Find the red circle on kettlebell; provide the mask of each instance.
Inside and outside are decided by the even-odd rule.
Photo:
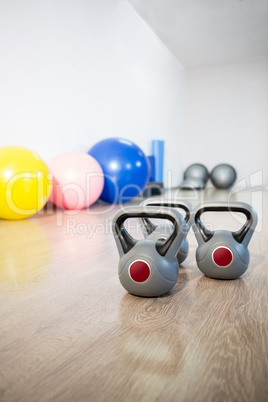
[[[213,253],[212,257],[215,264],[221,267],[225,267],[231,264],[231,263],[233,259],[233,254],[231,250],[229,248],[225,247],[217,247],[213,252]]]
[[[149,264],[143,260],[137,260],[133,262],[132,262],[130,266],[129,267],[129,274],[131,278],[133,281],[141,283],[146,281],[149,278],[151,271]]]

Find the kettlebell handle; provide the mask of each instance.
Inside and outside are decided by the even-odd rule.
[[[184,219],[186,223],[188,223],[190,219],[190,214],[192,209],[192,205],[189,202],[185,201],[178,201],[166,200],[158,198],[152,198],[144,201],[141,205],[144,206],[153,206],[162,207],[179,208],[184,210],[185,211],[185,215]],[[149,235],[155,231],[158,225],[154,225],[148,218],[142,218],[142,223],[146,231],[147,235]]]
[[[170,236],[164,243],[160,241],[156,241],[156,248],[158,252],[161,256],[165,256],[171,247],[174,241],[180,233],[184,230],[186,235],[187,228],[184,229],[184,222],[183,217],[175,210],[171,210],[167,212],[165,208],[154,207],[150,207],[149,211],[145,206],[131,206],[129,207],[125,207],[116,214],[113,220],[113,230],[115,235],[118,239],[120,243],[124,254],[128,253],[135,245],[138,241],[131,236],[125,228],[124,223],[128,218],[147,218],[166,219],[170,221],[173,225],[173,230]],[[184,237],[182,234],[182,241]]]
[[[258,219],[255,210],[248,204],[240,202],[236,202],[228,203],[218,202],[220,203],[206,203],[198,207],[194,213],[194,223],[197,227],[205,243],[213,237],[214,232],[207,229],[204,225],[201,220],[201,215],[205,212],[234,212],[243,213],[247,219],[244,225],[238,231],[232,232],[232,235],[238,243],[243,243],[246,247],[249,242],[256,227]]]

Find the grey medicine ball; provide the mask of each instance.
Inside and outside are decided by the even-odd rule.
[[[184,180],[189,179],[194,179],[200,181],[202,181],[205,187],[209,177],[209,173],[207,169],[203,164],[197,163],[189,166],[184,173]]]
[[[214,168],[211,173],[210,177],[213,184],[216,188],[221,189],[227,189],[231,187],[234,183],[236,179],[237,176],[236,171],[231,165],[227,164],[221,164],[214,167]]]

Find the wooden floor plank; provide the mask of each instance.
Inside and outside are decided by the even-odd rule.
[[[0,400],[5,402],[16,401],[160,401],[245,401],[264,402],[268,400],[268,207],[268,193],[264,191],[255,206],[259,215],[259,224],[250,244],[251,259],[249,268],[242,278],[232,281],[223,281],[207,278],[198,270],[195,260],[196,241],[193,233],[189,233],[189,255],[180,270],[177,284],[167,296],[156,298],[141,298],[128,294],[120,285],[117,274],[118,256],[111,230],[111,220],[118,207],[109,210],[101,204],[75,214],[49,210],[28,220],[17,222],[0,221],[1,242],[0,259]],[[195,205],[202,199],[228,199],[229,193],[209,190],[193,200],[187,192],[187,199]],[[238,226],[241,218],[217,216],[214,225],[226,225],[232,228]],[[250,202],[252,195],[249,191],[232,195],[233,199]]]

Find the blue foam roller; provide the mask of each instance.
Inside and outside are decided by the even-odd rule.
[[[162,183],[163,181],[164,158],[164,140],[153,140],[152,143],[152,153],[154,157],[155,161],[155,182],[159,182]]]
[[[154,182],[155,180],[155,160],[154,156],[148,156],[149,161],[150,165],[150,176],[149,180],[150,182]]]

